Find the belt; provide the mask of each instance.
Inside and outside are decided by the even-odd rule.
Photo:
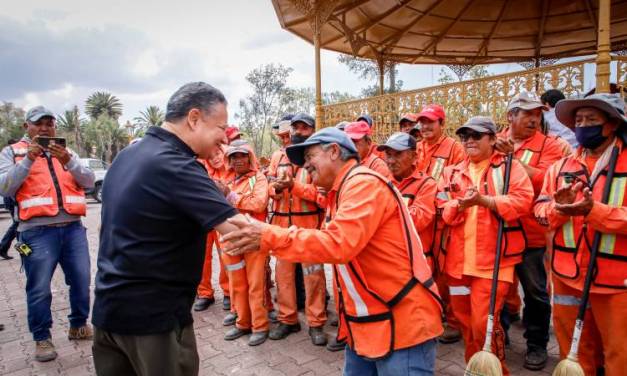
[[[76,222],[74,221],[70,221],[72,222],[67,222],[52,224],[45,225],[45,227],[53,227],[58,228],[65,227],[74,223]]]

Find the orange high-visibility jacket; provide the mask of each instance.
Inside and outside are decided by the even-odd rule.
[[[261,242],[261,250],[270,250],[278,258],[294,262],[334,263],[335,296],[340,314],[340,325],[337,338],[347,339],[349,346],[361,356],[375,359],[385,356],[391,351],[414,346],[436,337],[442,333],[441,314],[437,291],[415,230],[411,224],[409,213],[400,194],[389,181],[367,168],[356,167],[356,161],[350,161],[341,169],[328,195],[327,222],[322,230],[269,226],[264,229]]]
[[[272,176],[280,178],[286,174],[290,174],[294,180],[294,184],[291,190],[282,190],[280,199],[274,199],[270,216],[270,223],[286,227],[293,225],[306,228],[319,228],[321,213],[320,205],[322,198],[317,189],[311,182],[311,178],[305,169],[297,166],[290,163],[283,148],[273,154],[268,176]],[[269,187],[269,193],[274,196],[277,193],[271,184]]]
[[[424,253],[429,257],[433,257],[433,251],[432,247],[435,231],[435,220],[436,212],[435,201],[437,190],[437,184],[433,178],[415,169],[412,175],[400,181],[393,180],[393,182],[402,194],[404,200],[408,207],[410,214],[420,238]]]
[[[458,141],[448,136],[442,135],[440,139],[433,145],[429,145],[425,140],[418,142],[416,148],[417,156],[416,165],[418,169],[428,175],[432,176],[437,182],[442,174],[444,167],[457,164],[464,160],[465,154],[463,147]]]
[[[540,194],[546,172],[551,165],[562,158],[564,152],[560,144],[553,138],[546,136],[537,130],[534,135],[526,140],[521,144],[516,146],[514,154],[515,158],[520,162],[534,169],[534,174],[530,177],[534,192],[534,200]],[[539,224],[536,220],[532,210],[521,218],[521,219],[527,238],[527,247],[532,248],[538,248],[546,246],[545,228]],[[506,129],[501,134],[505,137],[509,137],[510,130]]]
[[[16,193],[19,219],[25,221],[35,217],[48,217],[57,216],[61,207],[70,215],[82,216],[86,215],[86,202],[84,189],[80,187],[71,174],[58,159],[43,155],[34,160],[28,175]],[[29,143],[23,140],[11,145],[14,161],[16,164],[27,156]]]
[[[490,158],[490,164],[481,178],[479,190],[482,195],[488,195],[495,199],[496,213],[483,206],[477,207],[476,266],[477,270],[493,270],[495,257],[498,225],[498,216],[506,221],[503,235],[501,267],[511,266],[521,262],[523,252],[526,247],[526,241],[520,218],[531,210],[534,195],[530,179],[520,162],[514,160],[512,164],[508,194],[503,195],[505,166],[505,155],[495,151]],[[465,213],[467,209],[460,212],[458,198],[464,197],[468,188],[473,186],[469,171],[470,160],[466,159],[462,163],[446,168],[439,184],[438,200],[442,208],[442,219],[447,226],[448,234],[447,244],[442,248],[446,253],[445,267],[447,274],[461,277],[464,265],[465,243]]]
[[[595,180],[591,181],[591,172],[586,165],[583,149],[579,148],[576,154],[558,161],[548,170],[542,191],[536,202],[535,209],[536,216],[548,220],[550,229],[554,230],[551,264],[554,275],[571,287],[582,290],[585,274],[589,264],[590,253],[595,231],[601,232],[602,236],[597,261],[597,268],[591,291],[598,293],[613,293],[626,291],[623,282],[627,276],[627,149],[621,141],[617,140],[616,145],[620,150],[612,183],[608,203],[604,205],[601,201],[609,166],[605,167]],[[587,216],[577,216],[569,217],[559,214],[555,209],[554,193],[569,181],[572,185],[579,181],[592,188],[593,207]],[[575,201],[581,200],[583,194],[580,190]]]
[[[250,171],[249,173],[235,178],[228,183],[229,188],[240,196],[234,206],[241,212],[250,214],[253,217],[262,221],[266,220],[268,200],[268,185],[266,177],[261,172],[255,171]]]
[[[375,154],[370,152],[368,156],[362,161],[361,160],[361,165],[370,169],[380,174],[386,178],[391,180],[393,177],[385,161]]]

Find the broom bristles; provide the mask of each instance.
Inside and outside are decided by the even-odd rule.
[[[501,363],[497,356],[488,351],[479,351],[472,356],[467,365],[464,375],[467,376],[502,376],[503,374]]]
[[[559,362],[553,372],[551,376],[585,376],[584,371],[580,364],[572,359],[566,358]]]

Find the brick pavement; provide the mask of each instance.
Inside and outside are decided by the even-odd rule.
[[[59,356],[54,362],[40,363],[33,360],[34,346],[27,325],[26,303],[24,290],[25,278],[21,272],[19,258],[8,261],[0,261],[0,323],[5,324],[5,330],[0,333],[0,375],[66,375],[77,376],[94,374],[90,342],[72,342],[67,339],[67,316],[69,312],[69,302],[62,272],[55,273],[52,287],[53,297],[52,312],[54,321],[52,335]],[[281,341],[269,341],[258,347],[248,347],[245,338],[230,342],[222,340],[225,329],[221,324],[224,312],[221,308],[219,288],[216,296],[218,303],[206,311],[194,314],[197,341],[202,375],[340,375],[343,363],[343,352],[331,353],[322,348],[311,345],[305,329]],[[557,348],[553,335],[550,344],[550,363],[543,372],[531,372],[522,368],[522,355],[524,351],[524,341],[520,324],[516,323],[510,331],[511,343],[507,350],[507,363],[513,375],[549,375],[557,360]],[[439,345],[436,366],[436,375],[464,375],[463,345],[459,344]],[[92,281],[95,274],[95,257],[97,252],[100,209],[98,204],[90,203],[86,223],[92,261]],[[0,234],[4,232],[10,222],[7,212],[0,214]],[[327,332],[331,334],[334,328],[326,327]],[[217,287],[217,274],[213,279]],[[305,323],[301,313],[301,325]],[[218,271],[217,264],[213,271]],[[13,249],[10,254],[15,256]]]

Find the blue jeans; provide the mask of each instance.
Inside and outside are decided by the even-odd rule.
[[[90,262],[86,230],[79,220],[62,227],[39,226],[19,233],[19,240],[29,246],[33,252],[28,256],[22,258],[27,279],[26,288],[29,328],[36,342],[50,338],[50,329],[52,325],[51,304],[52,297],[51,290],[51,280],[57,265],[60,264],[65,276],[65,281],[69,288],[69,294],[71,311],[68,317],[71,328],[77,328],[86,324],[89,312],[90,297],[89,293],[90,281]]]
[[[382,360],[375,361],[369,360],[359,356],[347,346],[345,353],[345,363],[343,375],[346,376],[411,376],[429,376],[434,374],[436,353],[436,340],[432,339],[418,345],[408,348],[392,352],[388,357]]]

